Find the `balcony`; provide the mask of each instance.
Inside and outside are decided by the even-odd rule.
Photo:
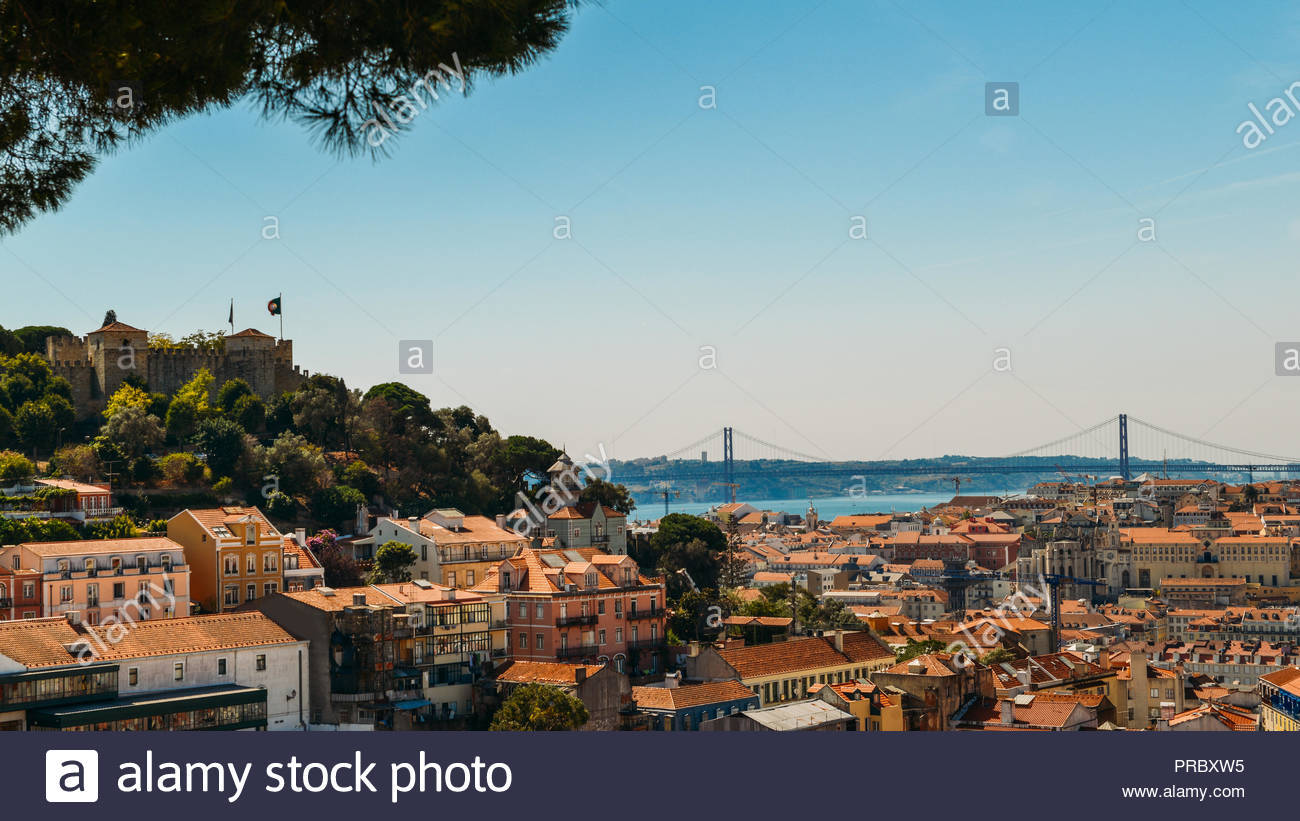
[[[609,534],[597,534],[590,537],[590,542],[592,546],[603,544],[608,544],[610,540]]]
[[[12,598],[0,598],[0,609],[5,609],[9,608],[13,606],[13,602]]]
[[[629,651],[638,650],[653,650],[662,648],[664,645],[664,640],[661,638],[653,638],[646,640],[630,641],[626,644]]]
[[[658,607],[648,609],[643,609],[632,611],[628,611],[624,617],[628,620],[653,619],[663,618],[665,614],[665,609]]]
[[[557,648],[556,656],[563,659],[574,658],[595,657],[598,653],[598,647],[595,645],[580,645],[582,646],[564,647]]]
[[[594,615],[586,615],[570,616],[557,618],[556,623],[557,627],[562,627],[588,625],[596,625],[598,617]]]

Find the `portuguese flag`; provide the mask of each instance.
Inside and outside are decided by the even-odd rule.
[[[278,297],[271,299],[267,304],[268,310],[271,316],[281,315],[282,311],[282,297]]]

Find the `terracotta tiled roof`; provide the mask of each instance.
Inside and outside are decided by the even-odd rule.
[[[57,556],[91,554],[100,555],[114,553],[131,554],[159,550],[171,551],[175,553],[177,562],[182,563],[183,546],[165,537],[141,537],[121,539],[26,543],[21,546],[40,556]]]
[[[495,675],[498,681],[520,684],[537,683],[561,686],[573,686],[577,684],[576,671],[584,668],[588,677],[604,669],[603,665],[593,665],[573,663],[524,661],[515,660],[509,662]]]
[[[219,508],[199,509],[188,509],[177,515],[181,516],[189,514],[206,530],[213,534],[216,527],[224,527],[229,523],[241,522],[251,517],[267,535],[279,533],[257,507],[228,506]]]
[[[675,710],[737,700],[758,699],[751,690],[735,679],[724,681],[682,685],[674,688],[637,686],[632,688],[633,698],[639,707],[664,710]]]
[[[829,640],[821,637],[802,637],[780,642],[716,651],[743,679],[758,678],[809,669],[844,666],[852,662],[847,655],[836,651]]]
[[[139,621],[123,633],[117,626],[82,626],[77,629],[61,618],[34,619],[0,623],[0,653],[29,668],[64,666],[77,663],[77,659],[64,646],[84,640],[92,649],[95,659],[107,661],[289,643],[297,640],[260,612],[234,613]]]
[[[118,321],[115,321],[89,333],[120,332],[148,333],[142,329],[137,328]]]
[[[367,605],[394,607],[394,600],[379,590],[368,586],[343,588],[316,587],[310,590],[288,592],[281,594],[314,608],[325,611],[339,611],[354,604],[354,594],[365,595]]]

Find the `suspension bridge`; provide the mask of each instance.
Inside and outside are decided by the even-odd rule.
[[[791,450],[726,427],[661,457],[618,463],[617,481],[630,486],[649,486],[679,482],[735,486],[742,479],[878,476],[962,478],[975,475],[1058,474],[1070,479],[1104,480],[1114,476],[1130,479],[1143,472],[1174,478],[1231,474],[1249,479],[1300,477],[1300,459],[1223,445],[1173,431],[1126,414],[1121,414],[1059,439],[1009,455],[863,461],[841,461]]]

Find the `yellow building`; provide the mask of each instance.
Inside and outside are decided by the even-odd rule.
[[[1257,688],[1261,701],[1260,714],[1260,731],[1300,731],[1300,668],[1288,667],[1275,672],[1260,676]]]
[[[1126,528],[1121,530],[1120,544],[1129,549],[1137,588],[1152,588],[1166,579],[1193,579],[1240,578],[1270,586],[1287,585],[1290,578],[1290,545],[1287,537],[1250,535],[1242,536],[1225,536],[1217,539],[1199,538],[1187,531],[1158,528]]]
[[[280,591],[282,580],[283,537],[257,507],[224,507],[204,510],[185,510],[168,521],[167,537],[182,546],[190,574],[191,599],[206,613],[231,611],[245,603]]]

